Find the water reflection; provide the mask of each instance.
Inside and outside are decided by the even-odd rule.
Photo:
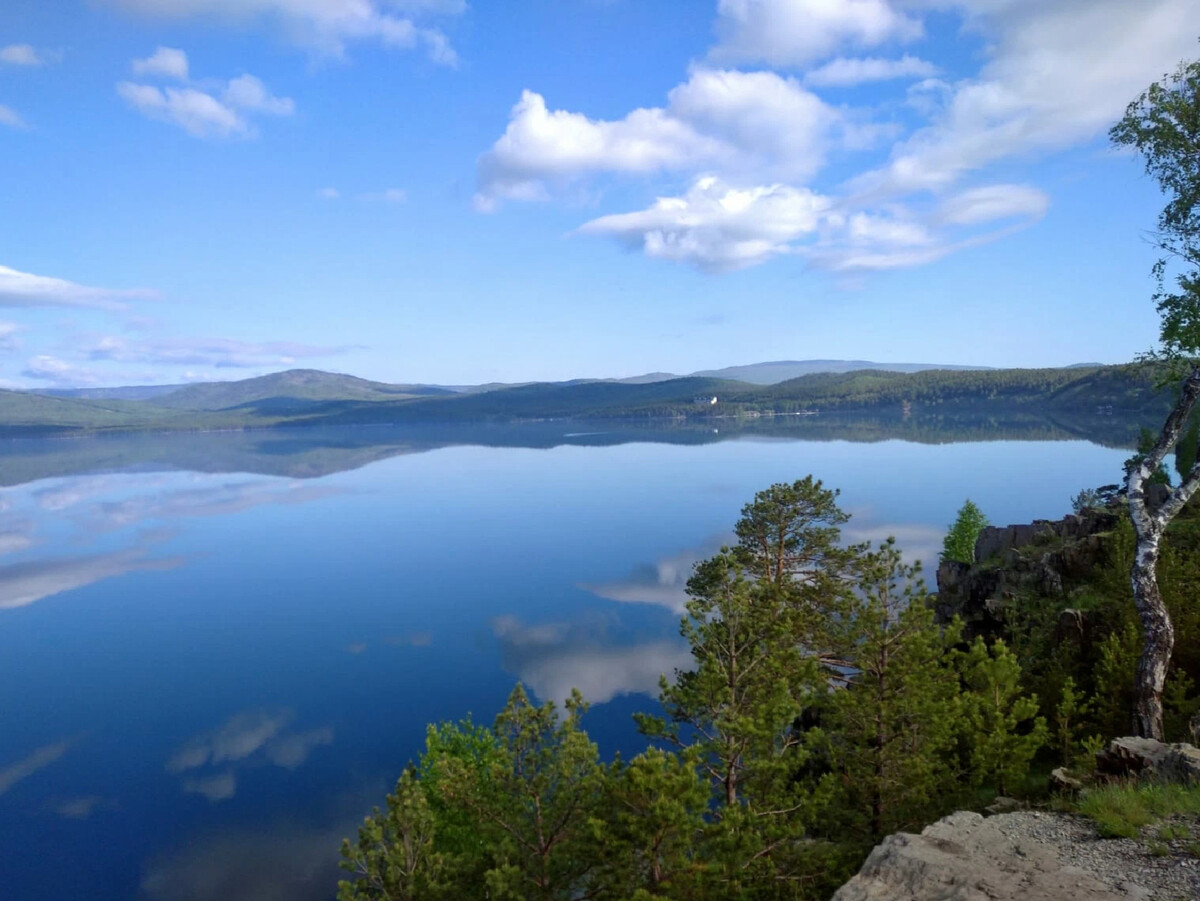
[[[8,792],[13,786],[62,758],[72,743],[68,739],[55,742],[36,749],[25,757],[0,771],[0,797]]]
[[[302,731],[289,729],[296,715],[292,710],[260,711],[239,712],[212,732],[195,737],[178,750],[166,763],[167,773],[186,774],[181,786],[185,792],[199,794],[213,802],[227,800],[236,795],[237,781],[233,766],[241,764],[251,765],[268,763],[290,771],[299,768],[316,748],[332,744],[334,736],[332,728],[324,727]]]
[[[141,883],[141,889],[152,901],[329,901],[340,874],[338,866],[340,840],[354,832],[359,822],[349,819],[335,827],[322,829],[302,828],[285,824],[265,824],[262,829],[234,830],[191,841],[179,850],[151,863]]]
[[[588,727],[603,747],[637,750],[629,709],[652,709],[660,677],[691,664],[677,628],[692,567],[727,543],[740,507],[764,486],[812,473],[844,491],[848,542],[895,536],[910,557],[935,558],[945,527],[968,492],[997,522],[1057,514],[1075,490],[1111,481],[1126,453],[1083,444],[931,445],[836,442],[832,431],[802,443],[760,428],[726,441],[694,430],[616,428],[597,435],[563,422],[530,426],[428,431],[369,429],[0,442],[0,625],[0,846],[0,894],[21,898],[127,901],[131,899],[330,899],[339,846],[420,750],[426,723],[466,717],[489,723],[517,678],[540,698],[561,701],[576,687],[596,706]],[[68,856],[74,884],[35,862]]]
[[[134,549],[74,558],[53,558],[22,562],[0,567],[0,609],[13,609],[26,606],[49,597],[132,572],[172,569],[182,564],[184,558],[148,559],[145,548]]]
[[[657,695],[661,676],[672,676],[675,670],[689,665],[691,656],[687,646],[677,639],[620,644],[607,641],[604,626],[594,622],[525,625],[513,615],[493,619],[492,629],[500,647],[504,667],[541,699],[562,702],[576,688],[590,704],[603,704],[620,695],[635,694]]]

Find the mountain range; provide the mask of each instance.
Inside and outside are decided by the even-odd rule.
[[[623,419],[693,421],[827,413],[936,418],[1008,415],[1055,417],[1056,427],[1066,418],[1117,416],[1125,423],[1161,421],[1171,394],[1156,387],[1154,373],[1142,367],[1083,366],[1043,369],[928,368],[920,364],[891,364],[890,368],[860,368],[871,364],[848,361],[802,361],[758,364],[678,377],[658,373],[637,378],[480,386],[396,385],[315,370],[292,370],[238,381],[47,392],[0,391],[0,435],[14,435],[108,431],[255,428],[282,426],[497,422],[560,419]],[[798,369],[817,370],[781,381],[775,379]]]

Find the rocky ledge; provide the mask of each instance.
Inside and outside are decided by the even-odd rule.
[[[1027,811],[985,818],[978,813],[958,812],[935,823],[918,835],[899,833],[888,837],[873,851],[858,874],[834,895],[833,901],[1118,901],[1165,901],[1200,898],[1200,861],[1184,852],[1153,857],[1141,843],[1126,839],[1100,839],[1088,820],[1061,814]]]

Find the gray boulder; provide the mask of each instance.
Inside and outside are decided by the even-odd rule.
[[[1097,771],[1104,775],[1116,777],[1128,777],[1132,776],[1182,784],[1200,783],[1200,749],[1185,743],[1167,744],[1151,739],[1130,736],[1116,739],[1096,757]]]
[[[872,852],[858,874],[838,890],[831,901],[1116,901],[1144,897],[1136,888],[1117,894],[1084,870],[1061,864],[1053,846],[1016,836],[1009,823],[1015,813],[985,819],[977,813],[958,812],[935,823],[918,835],[898,833],[888,837]]]

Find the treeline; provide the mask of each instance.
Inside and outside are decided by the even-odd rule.
[[[423,755],[406,769],[383,810],[377,810],[342,850],[350,877],[340,885],[339,899],[632,899],[636,901],[824,898],[849,876],[882,835],[918,827],[962,805],[973,806],[999,792],[1023,792],[1031,765],[1051,731],[1038,699],[1025,691],[1019,659],[1004,641],[963,643],[958,625],[937,626],[917,569],[905,564],[894,542],[844,547],[839,538],[848,516],[837,507],[836,494],[810,478],[761,491],[741,512],[736,544],[697,566],[688,586],[690,601],[680,629],[691,646],[692,666],[661,682],[659,712],[636,717],[649,747],[631,760],[602,761],[582,725],[587,704],[576,694],[562,708],[534,704],[519,685],[490,728],[467,722],[430,726]]]

